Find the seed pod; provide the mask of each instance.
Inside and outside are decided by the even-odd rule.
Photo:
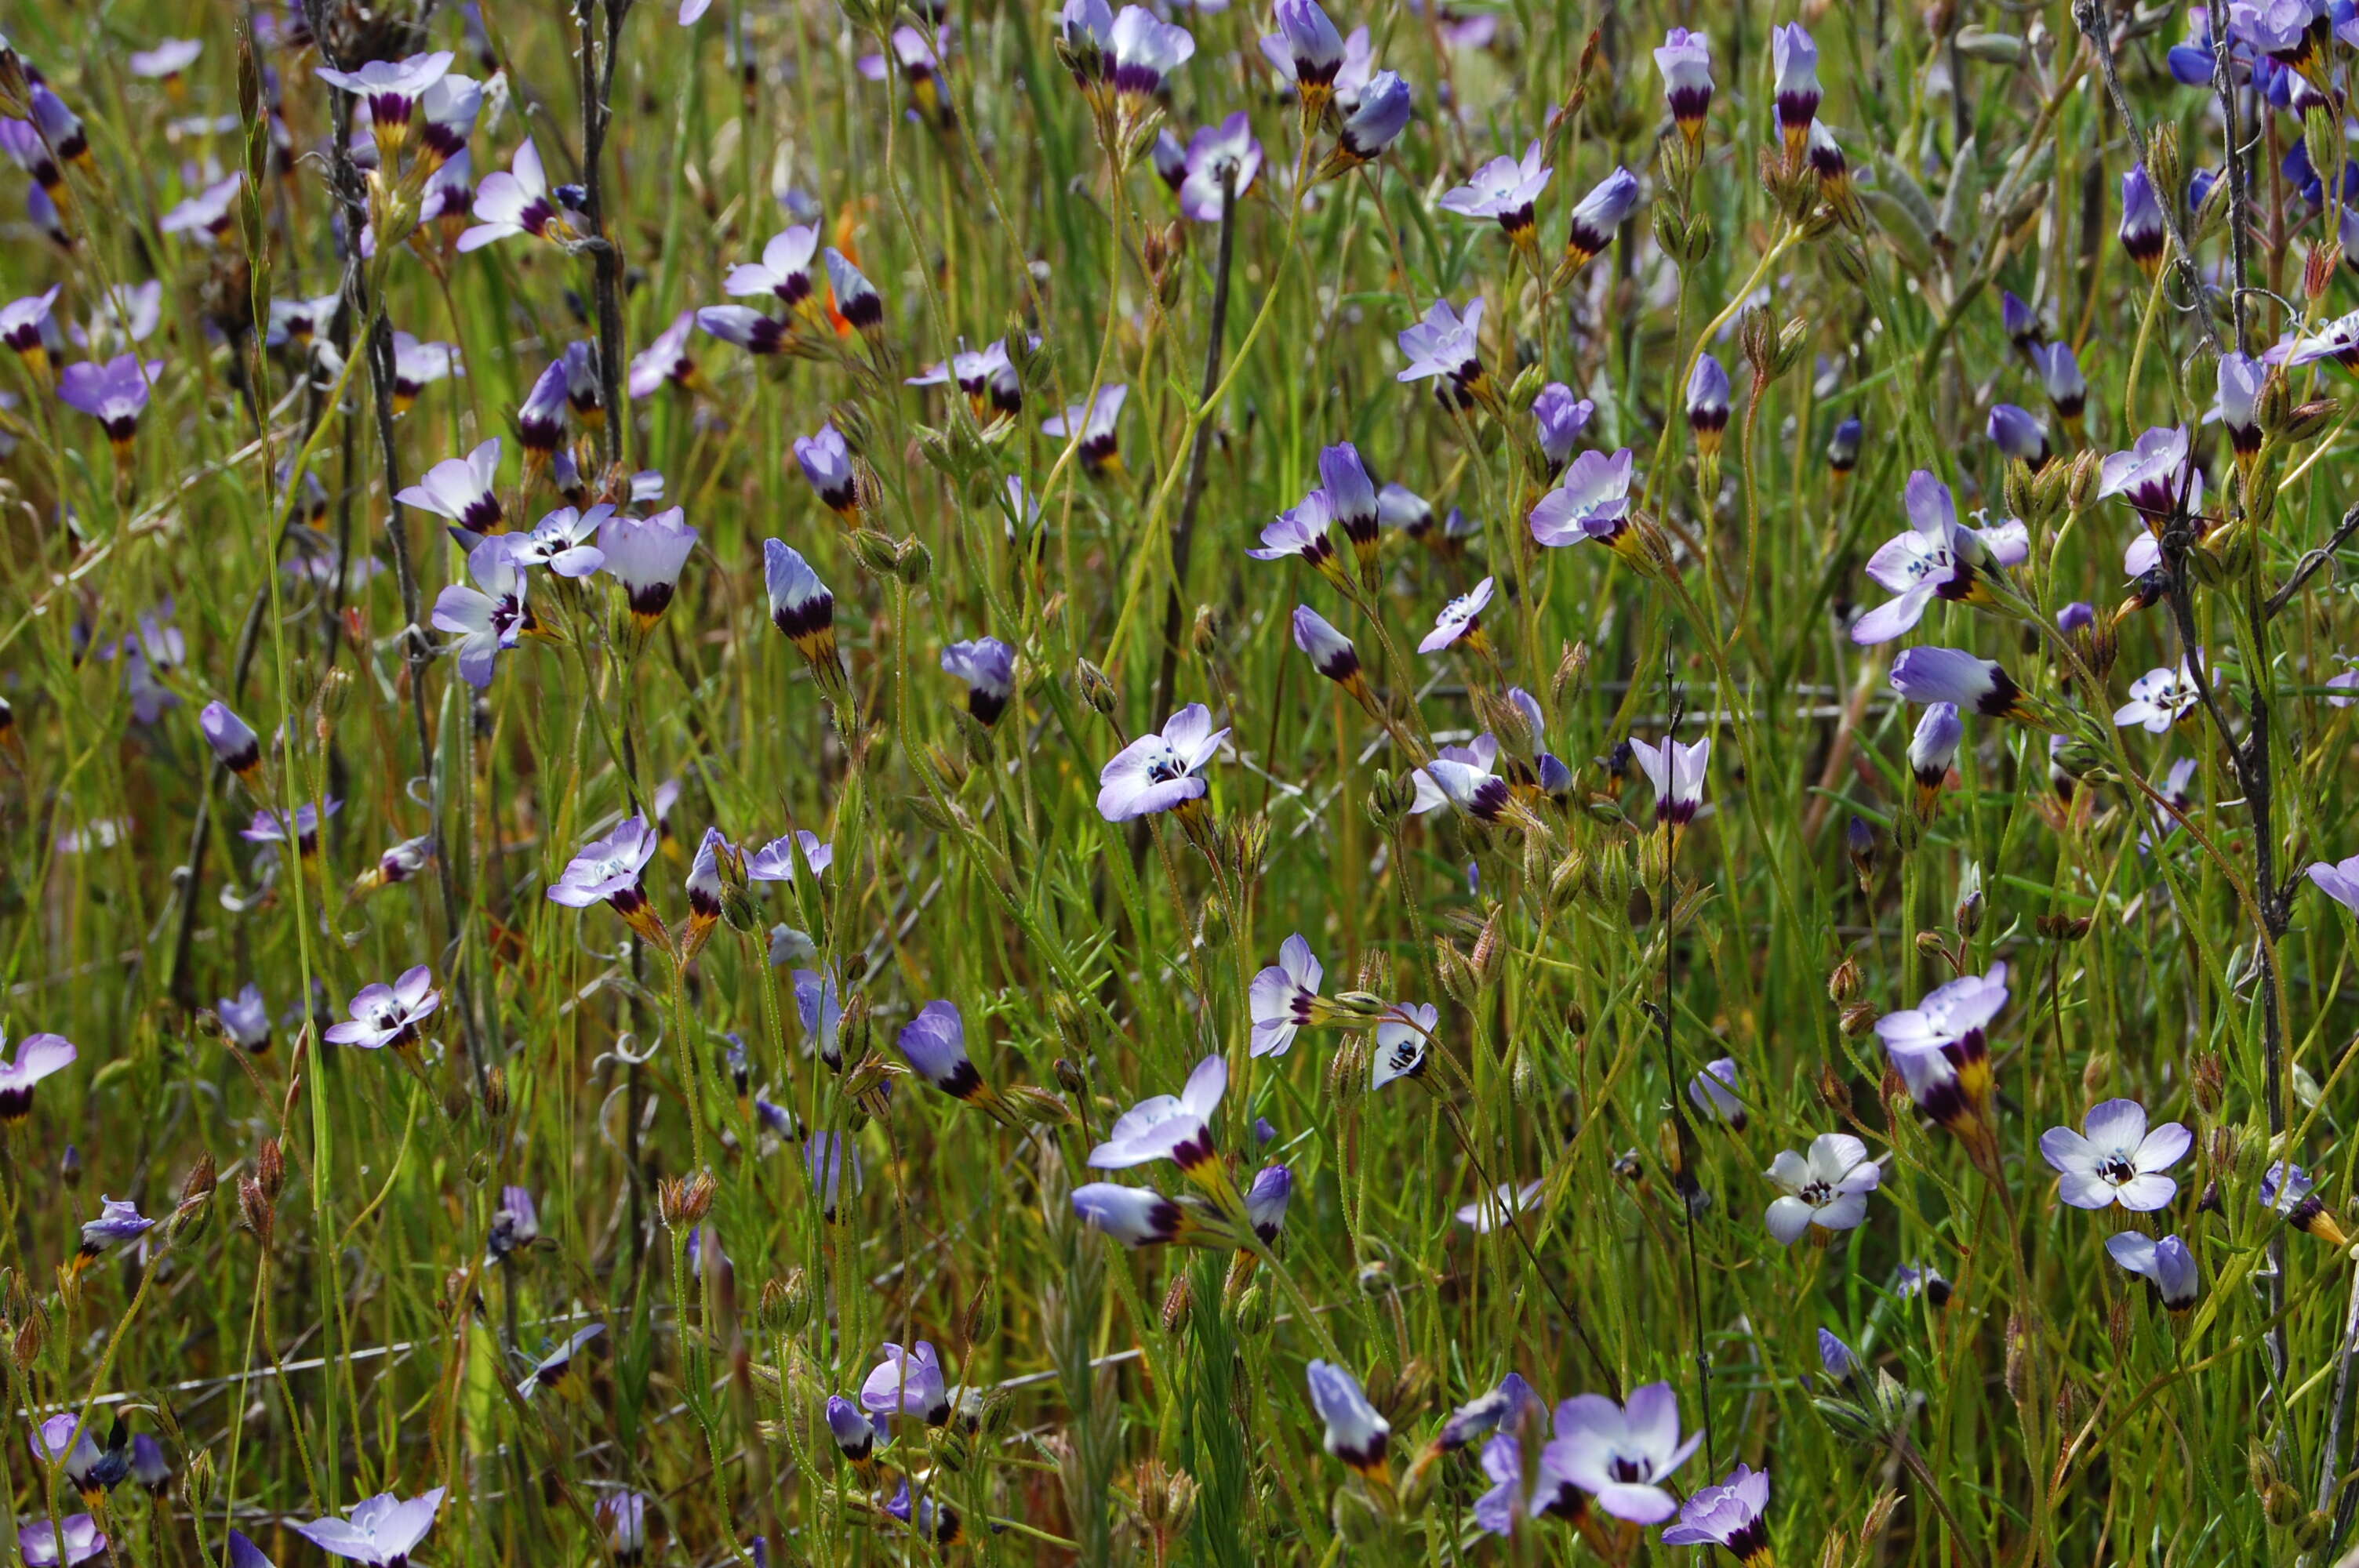
[[[1854,957],[1847,954],[1830,974],[1827,989],[1830,1000],[1839,1005],[1849,1004],[1860,995],[1864,988],[1863,976]]]

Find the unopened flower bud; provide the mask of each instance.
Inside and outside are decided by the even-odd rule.
[[[708,1172],[700,1171],[690,1176],[669,1178],[660,1184],[658,1191],[659,1215],[667,1227],[676,1231],[700,1224],[710,1210],[717,1191],[717,1184]]]
[[[1082,659],[1077,663],[1076,678],[1077,687],[1084,702],[1102,714],[1112,714],[1119,698],[1104,671],[1090,660]]]
[[[2282,434],[2286,440],[2298,443],[2310,439],[2321,433],[2340,416],[2340,403],[2331,397],[2302,404],[2291,410],[2286,420]]]

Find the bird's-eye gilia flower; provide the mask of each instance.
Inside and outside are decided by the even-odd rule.
[[[2028,351],[2040,375],[2044,392],[2068,428],[2077,428],[2086,406],[2087,384],[2071,343],[2059,340],[2042,344],[2036,344]]]
[[[1477,1235],[1488,1234],[1507,1226],[1515,1216],[1529,1210],[1538,1201],[1544,1184],[1534,1180],[1520,1185],[1510,1182],[1498,1183],[1492,1191],[1454,1210],[1454,1217],[1459,1223],[1468,1226]]]
[[[1126,746],[1102,769],[1097,808],[1107,822],[1120,823],[1175,809],[1196,810],[1210,787],[1201,771],[1214,759],[1230,731],[1226,727],[1213,730],[1210,710],[1201,704],[1189,704],[1169,717],[1161,731],[1143,735]]]
[[[1520,1374],[1511,1371],[1493,1389],[1458,1407],[1449,1416],[1416,1465],[1421,1471],[1441,1454],[1457,1451],[1495,1432],[1516,1433],[1532,1429],[1547,1413],[1545,1402]]]
[[[1420,816],[1453,806],[1485,822],[1495,821],[1505,813],[1513,795],[1510,784],[1496,773],[1500,749],[1495,736],[1486,731],[1465,745],[1445,744],[1438,749],[1435,759],[1411,774],[1414,793],[1409,814]]]
[[[1956,704],[1939,701],[1929,706],[1919,720],[1908,747],[1908,762],[1917,787],[1916,804],[1919,816],[1930,821],[1940,791],[1954,762],[1964,731]]]
[[[885,311],[881,295],[853,263],[840,251],[831,246],[821,255],[829,276],[835,311],[863,336],[874,336],[883,327]]]
[[[434,172],[453,160],[464,157],[484,98],[484,84],[461,73],[446,73],[429,86],[417,101],[414,137],[418,145],[419,167]]]
[[[1296,932],[1280,945],[1278,964],[1262,968],[1250,982],[1248,995],[1251,1023],[1249,1054],[1256,1057],[1287,1054],[1299,1030],[1332,1022],[1336,1011],[1320,993],[1324,969],[1303,935]]]
[[[263,994],[257,985],[248,981],[234,998],[218,999],[214,1011],[228,1038],[250,1054],[260,1054],[267,1051],[271,1041],[271,1017]]]
[[[1066,0],[1059,16],[1058,53],[1094,111],[1101,115],[1110,114],[1113,106],[1111,51],[1114,14],[1106,0]]]
[[[117,1200],[103,1195],[101,1216],[81,1226],[81,1239],[73,1264],[77,1271],[105,1253],[135,1242],[153,1227],[157,1221],[141,1216],[132,1199]]]
[[[1993,1083],[1985,1031],[2007,1003],[2006,966],[2001,962],[1981,976],[1963,976],[1945,983],[1926,995],[1917,1007],[1885,1014],[1876,1021],[1875,1031],[1919,1108],[1955,1131],[1971,1119],[1985,1123]]]
[[[1599,1394],[1584,1394],[1560,1403],[1555,1413],[1554,1438],[1541,1453],[1542,1473],[1590,1494],[1604,1512],[1632,1524],[1653,1525],[1671,1518],[1680,1505],[1663,1486],[1701,1443],[1701,1433],[1680,1438],[1676,1393],[1667,1381],[1635,1389],[1625,1406]]]
[[[1821,196],[1840,214],[1854,212],[1854,205],[1847,159],[1834,135],[1823,120],[1813,120],[1806,140],[1806,162],[1817,178]]]
[[[2284,1161],[2274,1162],[2262,1174],[2258,1196],[2263,1207],[2284,1217],[2288,1226],[2311,1235],[2339,1249],[2351,1245],[2336,1217],[2314,1193],[2315,1182],[2302,1167]]]
[[[697,327],[708,334],[759,356],[776,355],[786,351],[793,342],[790,323],[740,306],[702,307],[695,311]]]
[[[340,810],[342,801],[332,796],[323,803],[303,802],[297,807],[290,826],[285,815],[276,807],[256,810],[246,828],[240,830],[240,837],[250,842],[266,845],[282,845],[292,842],[300,857],[308,858],[317,853],[319,827],[324,819]]]
[[[1771,1489],[1767,1474],[1739,1464],[1723,1483],[1700,1488],[1680,1506],[1678,1520],[1666,1528],[1660,1540],[1668,1546],[1720,1544],[1747,1568],[1769,1568],[1772,1549],[1763,1519]]]
[[[1093,474],[1117,475],[1124,471],[1118,444],[1117,423],[1128,391],[1125,384],[1103,386],[1086,410],[1079,403],[1042,422],[1043,435],[1078,439],[1078,456],[1085,470]]]
[[[605,416],[599,352],[596,344],[585,339],[568,343],[560,358],[565,372],[567,399],[576,421],[584,428],[594,431],[603,427]]]
[[[1572,457],[1575,443],[1594,412],[1594,402],[1585,398],[1576,399],[1568,385],[1552,382],[1544,385],[1531,406],[1537,443],[1550,481],[1560,475]]]
[[[1191,1178],[1217,1189],[1226,1181],[1220,1166],[1210,1120],[1226,1089],[1226,1060],[1217,1054],[1206,1056],[1191,1072],[1180,1096],[1156,1095],[1139,1102],[1114,1121],[1105,1140],[1091,1150],[1087,1163],[1095,1169],[1125,1169],[1169,1158]]]
[[[233,1529],[228,1531],[224,1568],[275,1568],[269,1559],[242,1532]],[[35,1568],[28,1559],[27,1568]]]
[[[766,582],[772,621],[800,653],[824,689],[833,696],[842,693],[845,682],[834,631],[834,596],[801,555],[774,537],[764,541]]]
[[[870,1459],[877,1438],[887,1434],[879,1431],[876,1419],[867,1415],[850,1399],[832,1394],[827,1400],[825,1414],[831,1435],[846,1461],[856,1466],[864,1466]]]
[[[1107,30],[1106,51],[1113,64],[1108,75],[1127,124],[1135,125],[1142,122],[1151,101],[1161,92],[1168,77],[1195,54],[1195,39],[1186,28],[1161,21],[1150,11],[1136,5],[1125,5]]]
[[[463,373],[461,356],[455,345],[438,341],[424,341],[407,332],[397,330],[394,335],[395,359],[392,406],[397,416],[408,413],[426,386]]]
[[[582,510],[571,506],[556,509],[543,517],[529,533],[509,537],[506,557],[519,570],[540,565],[563,579],[582,579],[599,570],[604,563],[603,552],[593,541],[614,512],[613,505],[603,503]]]
[[[1534,504],[1527,520],[1534,539],[1546,547],[1560,547],[1593,541],[1602,542],[1636,561],[1641,537],[1630,515],[1633,452],[1625,447],[1609,455],[1596,450],[1584,451],[1569,465],[1558,485]]]
[[[431,1530],[446,1489],[437,1487],[419,1498],[404,1501],[388,1491],[354,1505],[347,1518],[326,1517],[308,1523],[293,1523],[290,1528],[332,1555],[357,1562],[370,1568],[407,1568],[410,1553]]]
[[[1709,738],[1694,743],[1680,743],[1668,737],[1658,743],[1632,740],[1632,754],[1656,792],[1656,819],[1676,832],[1691,822],[1701,806],[1712,742]]]
[[[2350,370],[2359,370],[2359,310],[2326,322],[2314,335],[2297,339],[2284,352],[2287,365],[2297,366],[2328,359]],[[2267,357],[2274,357],[2279,351],[2272,350]]]
[[[1746,1107],[1735,1092],[1739,1072],[1734,1058],[1722,1057],[1707,1063],[1703,1070],[1691,1076],[1688,1085],[1689,1098],[1703,1115],[1741,1133],[1747,1127]]]
[[[2114,711],[2114,720],[2117,727],[2138,726],[2150,733],[2163,734],[2196,711],[2201,699],[2195,671],[2202,665],[2200,649],[2176,667],[2159,666],[2134,679],[2128,689],[2129,700]]]
[[[133,1435],[130,1445],[130,1476],[154,1498],[160,1498],[173,1477],[173,1472],[161,1445],[152,1435],[142,1433]]]
[[[484,537],[470,550],[466,563],[473,584],[448,584],[438,596],[430,619],[435,629],[457,635],[456,660],[461,676],[479,691],[488,687],[495,676],[499,654],[516,647],[522,634],[538,626],[527,603],[527,580],[514,554],[511,535],[500,535]]]
[[[548,472],[565,434],[567,381],[565,362],[560,357],[548,364],[535,380],[517,415],[518,438],[524,451],[527,483]]]
[[[864,495],[858,463],[842,435],[831,421],[810,436],[795,438],[792,444],[799,467],[821,503],[842,518],[857,525],[862,517]]]
[[[805,828],[777,837],[752,853],[747,860],[747,874],[752,881],[769,882],[790,882],[796,875],[795,867],[798,855],[814,877],[822,875],[832,864],[832,846],[822,843],[816,834]]]
[[[1582,197],[1571,214],[1566,248],[1552,277],[1552,286],[1560,288],[1611,243],[1615,233],[1636,207],[1641,194],[1637,178],[1625,168],[1618,167]]]
[[[605,1530],[607,1547],[623,1568],[631,1568],[643,1559],[646,1544],[646,1516],[649,1498],[644,1494],[631,1490],[611,1491],[601,1498],[593,1509],[595,1519]]]
[[[587,842],[571,859],[557,881],[548,889],[549,901],[578,910],[602,903],[609,903],[634,930],[651,941],[665,941],[662,925],[650,907],[644,890],[643,872],[658,844],[658,835],[639,815],[624,819],[608,836]]]
[[[682,310],[672,322],[629,362],[626,382],[628,395],[634,401],[649,398],[667,384],[690,388],[697,384],[700,373],[695,359],[687,351],[690,336],[697,323],[695,310]]]
[[[1260,1170],[1245,1193],[1244,1202],[1246,1220],[1265,1247],[1275,1242],[1281,1231],[1295,1181],[1290,1168],[1282,1162],[1273,1162]]]
[[[2043,330],[2038,311],[2011,289],[2002,289],[2002,328],[2017,351],[2028,354],[2042,340]]]
[[[988,636],[950,643],[944,650],[940,661],[942,670],[966,685],[968,713],[986,728],[997,724],[1013,695],[1016,654],[1013,646]]]
[[[2354,914],[2359,914],[2359,855],[2338,862],[2316,861],[2307,867],[2304,873],[2320,891]]]
[[[1320,166],[1318,178],[1330,179],[1379,158],[1398,139],[1411,117],[1414,95],[1406,81],[1395,70],[1375,72],[1346,114],[1338,130],[1337,142]]]
[[[242,170],[208,184],[202,190],[174,206],[158,219],[158,232],[186,234],[198,243],[212,243],[225,234],[234,221],[233,205],[244,183]]]
[[[1714,355],[1701,352],[1686,386],[1686,417],[1700,453],[1708,458],[1719,452],[1730,411],[1731,384],[1725,368]]]
[[[1444,299],[1437,299],[1420,321],[1398,334],[1398,347],[1411,362],[1396,376],[1402,383],[1444,376],[1462,408],[1495,396],[1481,360],[1479,330],[1485,302],[1479,296],[1470,300],[1462,317]]]
[[[588,225],[584,217],[562,205],[560,198],[552,194],[535,143],[528,137],[517,146],[510,168],[487,175],[476,191],[473,210],[477,224],[462,232],[455,245],[461,253],[470,253],[515,235],[527,234],[561,245],[581,240]]]
[[[431,970],[421,964],[404,971],[390,986],[380,981],[364,987],[350,1001],[348,1020],[331,1025],[324,1036],[328,1043],[362,1049],[404,1048],[419,1042],[421,1024],[440,1007],[441,994],[432,989]]]
[[[2098,1210],[2116,1205],[2130,1212],[2148,1212],[2165,1207],[2177,1194],[2177,1181],[2164,1173],[2190,1151],[2193,1137],[2182,1124],[2170,1121],[2149,1130],[2147,1109],[2136,1100],[2115,1098],[2091,1108],[2081,1133],[2061,1126],[2047,1130],[2038,1141],[2042,1155],[2060,1174],[2060,1197],[2070,1206]]]
[[[490,1260],[495,1263],[533,1245],[541,1234],[535,1203],[528,1188],[512,1184],[502,1187],[500,1207],[495,1211],[489,1230],[487,1249]]]
[[[884,1505],[884,1512],[909,1526],[912,1533],[933,1543],[938,1549],[958,1545],[964,1540],[963,1520],[957,1509],[934,1494],[913,1499],[908,1477],[901,1477],[895,1497]]]
[[[1330,532],[1333,515],[1326,492],[1313,489],[1296,506],[1282,513],[1262,530],[1260,546],[1246,551],[1248,557],[1262,560],[1280,560],[1297,557],[1348,593],[1351,586]]]
[[[1789,1150],[1778,1152],[1767,1174],[1783,1194],[1770,1204],[1766,1216],[1767,1227],[1778,1242],[1789,1246],[1814,1227],[1825,1233],[1854,1228],[1866,1218],[1866,1195],[1879,1186],[1882,1172],[1861,1141],[1848,1134],[1826,1133],[1814,1138],[1807,1158]]]
[[[2167,236],[2165,218],[2153,184],[2143,165],[2135,165],[2122,176],[2121,186],[2123,211],[2117,233],[2125,254],[2150,277],[2159,269]]]
[[[875,1415],[917,1414],[929,1426],[940,1426],[949,1420],[952,1407],[935,1346],[920,1339],[908,1350],[891,1341],[880,1346],[881,1360],[864,1383],[860,1395],[861,1407]]]
[[[685,524],[682,509],[675,506],[644,519],[617,514],[608,516],[600,528],[597,546],[603,558],[603,570],[622,586],[630,611],[642,634],[654,625],[672,601],[679,575],[698,539],[698,531]]]
[[[2158,1240],[2137,1231],[2123,1231],[2107,1238],[2106,1249],[2114,1260],[2127,1272],[2146,1279],[2156,1296],[2169,1312],[2180,1313],[2191,1308],[2201,1294],[2200,1274],[2192,1251],[2180,1237],[2171,1234]]]
[[[1714,90],[1708,35],[1675,26],[1667,31],[1663,44],[1653,50],[1653,57],[1663,82],[1666,103],[1680,130],[1692,147],[1700,143]]]
[[[981,1109],[1006,1123],[1015,1120],[995,1088],[984,1080],[966,1052],[962,1017],[954,1003],[940,1000],[929,1002],[898,1034],[897,1046],[917,1075],[951,1098]]]
[[[1310,1404],[1324,1426],[1323,1445],[1327,1452],[1364,1476],[1379,1481],[1387,1476],[1390,1424],[1369,1402],[1358,1379],[1339,1365],[1313,1358],[1306,1368]]]
[[[35,1460],[44,1467],[56,1466],[60,1478],[74,1487],[88,1503],[96,1503],[109,1487],[107,1457],[74,1411],[54,1413],[33,1427],[27,1438]]]
[[[119,460],[126,459],[153,384],[166,368],[162,359],[143,362],[136,354],[124,354],[103,363],[89,360],[66,366],[57,378],[59,400],[100,422]]]
[[[1372,568],[1381,538],[1381,520],[1377,488],[1355,446],[1348,441],[1322,448],[1318,460],[1322,482],[1317,493],[1324,497],[1327,512],[1344,535],[1364,573]]]
[[[2028,530],[2021,522],[2009,520],[1979,531],[1958,523],[1950,490],[1927,470],[1912,473],[1904,494],[1911,526],[1879,547],[1864,568],[1872,579],[1897,597],[1861,616],[1852,628],[1853,641],[1865,646],[1889,641],[1913,628],[1934,600],[1984,605],[1994,602],[1992,582],[1997,570],[2021,564],[2029,556]]]
[[[2257,455],[2264,439],[2258,418],[2258,402],[2270,368],[2258,359],[2237,352],[2223,354],[2217,368],[2217,413],[2240,462],[2247,467]]]
[[[1775,101],[1787,168],[1798,169],[1806,152],[1809,133],[1822,97],[1818,72],[1819,50],[1808,31],[1799,22],[1773,27],[1772,39]]]
[[[420,98],[446,76],[455,57],[448,50],[410,56],[398,61],[371,60],[350,71],[321,66],[314,68],[319,79],[362,100],[367,106],[372,132],[382,166],[389,169],[409,139],[412,117]]]
[[[1126,1187],[1109,1183],[1091,1183],[1074,1188],[1070,1197],[1076,1215],[1083,1224],[1106,1235],[1132,1249],[1178,1242],[1193,1233],[1194,1221],[1178,1204],[1149,1189]]]
[[[1985,433],[2005,459],[2027,464],[2035,471],[2044,467],[2053,454],[2047,430],[2031,412],[2014,404],[1998,404],[1991,410]]]
[[[831,1069],[840,1069],[842,1064],[840,1033],[842,1007],[837,979],[832,970],[824,975],[813,970],[797,970],[791,976],[798,1013],[806,1041]]]
[[[1419,641],[1418,652],[1435,654],[1460,644],[1479,654],[1487,651],[1488,644],[1481,624],[1481,614],[1488,608],[1494,594],[1495,579],[1485,576],[1468,592],[1451,599],[1438,614],[1434,627]]]
[[[541,1390],[560,1387],[567,1379],[573,1362],[587,1345],[603,1334],[603,1323],[592,1322],[575,1332],[538,1362],[523,1381],[519,1391],[523,1398],[530,1399]]]
[[[1314,124],[1335,92],[1337,79],[1345,59],[1345,43],[1334,24],[1316,0],[1277,0],[1273,10],[1279,32],[1260,38],[1261,52],[1282,75],[1296,83],[1306,124]]]
[[[1856,416],[1845,417],[1832,433],[1825,451],[1830,470],[1833,475],[1838,494],[1856,466],[1864,434],[1864,424]]]
[[[200,714],[200,729],[219,761],[243,780],[250,782],[256,776],[263,759],[257,736],[234,711],[218,699],[209,702]]]
[[[169,81],[178,77],[201,56],[203,47],[201,40],[191,38],[164,38],[151,49],[133,51],[125,58],[130,74],[136,79]]]
[[[2139,437],[2131,449],[2109,454],[2102,462],[2098,497],[2120,496],[2155,525],[2170,517],[2178,508],[2183,492],[2190,515],[2201,511],[2203,493],[2201,473],[2193,466],[2189,434],[2185,427],[2149,428]]]
[[[1375,1023],[1372,1039],[1370,1091],[1378,1090],[1396,1079],[1420,1076],[1429,1065],[1431,1038],[1438,1022],[1438,1010],[1433,1004],[1393,1003]]]
[[[71,1568],[103,1555],[108,1551],[108,1538],[88,1512],[71,1515],[60,1521],[63,1537],[63,1550],[60,1553],[58,1528],[46,1519],[22,1524],[17,1530],[18,1547],[25,1568]]]
[[[1482,167],[1464,183],[1444,193],[1436,203],[1443,210],[1467,218],[1493,218],[1516,245],[1529,247],[1536,230],[1535,203],[1551,179],[1553,169],[1546,164],[1543,141],[1534,139],[1520,158],[1499,155]]]
[[[1935,646],[1917,646],[1905,651],[1895,660],[1887,679],[1892,688],[1911,702],[1947,702],[1990,718],[2011,718],[2043,728],[2049,726],[2030,708],[2027,697],[2001,665],[1960,650]]]
[[[988,426],[1019,414],[1023,405],[1023,381],[1003,337],[979,351],[962,351],[904,382],[911,386],[941,384],[954,381],[967,398],[977,421]],[[1037,350],[1039,341],[1036,334],[1029,345]]]
[[[497,472],[502,443],[496,436],[484,441],[464,458],[450,458],[436,463],[420,477],[419,482],[399,492],[396,498],[401,504],[443,516],[469,535],[483,536],[501,531],[505,514],[497,494]],[[473,538],[462,542],[473,546]]]
[[[1348,638],[1308,606],[1298,606],[1292,615],[1294,643],[1308,657],[1318,673],[1339,685],[1365,706],[1373,707],[1373,699],[1357,651]]]
[[[1239,110],[1216,126],[1201,126],[1190,138],[1185,160],[1185,173],[1178,192],[1181,214],[1197,222],[1217,222],[1225,211],[1223,194],[1224,183],[1240,197],[1251,187],[1262,163],[1262,146],[1252,135],[1247,115]]]
[[[0,308],[0,340],[19,355],[36,383],[46,386],[53,368],[54,349],[63,346],[52,310],[61,286],[53,286],[41,294],[18,298]]]

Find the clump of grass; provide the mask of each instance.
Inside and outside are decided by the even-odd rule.
[[[2353,1521],[2349,922],[2349,28],[2291,8],[2197,7],[2191,35],[2098,0],[2024,9],[1639,6],[889,10],[869,3],[462,9],[317,2],[291,11],[29,10],[0,52],[0,123],[27,218],[0,250],[7,593],[0,601],[0,1500],[25,1563],[2002,1563],[2340,1562]]]

